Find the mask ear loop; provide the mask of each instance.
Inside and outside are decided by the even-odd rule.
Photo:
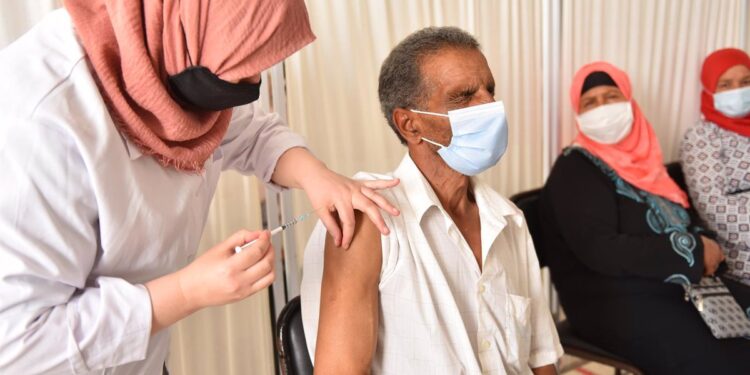
[[[423,114],[437,116],[449,118],[450,116],[446,114],[437,113],[433,112],[423,111],[412,109],[409,110],[414,113]],[[441,148],[447,148],[447,146],[441,144],[430,140],[426,138],[422,137],[421,136],[421,140]]]
[[[438,116],[445,117],[449,117],[449,115],[445,114],[438,113],[425,111],[410,109],[411,112],[422,114]]]
[[[447,146],[441,144],[430,140],[426,138],[422,137],[421,136],[421,140],[425,141],[426,142],[441,148],[447,148]]]
[[[704,86],[702,84],[701,87],[702,91],[709,95],[710,96],[712,97],[716,94],[711,92]]]

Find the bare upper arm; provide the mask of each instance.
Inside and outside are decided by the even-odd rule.
[[[323,374],[333,373],[340,374],[368,373],[377,342],[378,320],[378,287],[382,261],[382,254],[380,233],[373,223],[365,215],[357,211],[354,234],[350,248],[346,250],[334,246],[333,239],[328,235],[326,239],[323,276],[320,303],[320,314],[315,356],[315,372]]]

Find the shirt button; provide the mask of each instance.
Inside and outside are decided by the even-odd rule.
[[[481,346],[482,350],[487,350],[489,349],[491,345],[489,341],[485,340],[483,340]]]
[[[480,284],[479,288],[479,292],[482,293],[484,293],[486,289],[484,284]]]

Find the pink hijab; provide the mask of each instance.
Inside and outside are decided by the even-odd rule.
[[[191,66],[190,59],[197,66],[204,66],[224,80],[234,82],[251,77],[272,66],[314,40],[303,0],[65,0],[64,4],[72,18],[77,33],[85,50],[102,96],[118,129],[145,153],[153,156],[162,165],[186,171],[201,171],[204,163],[220,144],[227,130],[233,111],[208,112],[183,109],[169,94],[166,82],[169,75],[174,75]]]
[[[594,62],[584,66],[575,74],[570,90],[570,95],[573,111],[577,113],[583,85],[587,76],[593,72],[600,71],[609,75],[627,99],[631,101],[633,110],[634,121],[631,133],[618,143],[610,145],[599,143],[587,137],[579,130],[575,142],[602,160],[614,170],[623,179],[637,188],[668,199],[685,207],[689,207],[687,195],[669,176],[663,162],[662,152],[657,138],[651,126],[632,97],[631,85],[627,74],[607,62]]]

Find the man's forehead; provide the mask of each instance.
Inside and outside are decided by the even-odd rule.
[[[493,77],[483,54],[477,49],[458,48],[448,47],[439,50],[425,57],[420,65],[424,78],[434,84],[444,86],[479,84]]]

